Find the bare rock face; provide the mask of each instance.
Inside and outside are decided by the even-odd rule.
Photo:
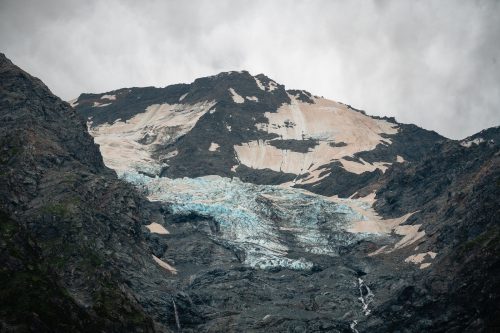
[[[69,104],[52,95],[44,84],[0,56],[0,257],[2,264],[0,271],[0,331],[27,332],[248,332],[435,332],[498,331],[499,293],[499,128],[488,129],[462,141],[452,141],[413,125],[398,124],[394,119],[371,117],[348,105],[324,99],[302,90],[289,90],[264,75],[251,76],[248,72],[231,72],[163,88],[126,88],[100,94],[83,94]]]
[[[163,273],[152,261],[149,246],[145,244],[141,225],[152,219],[155,211],[151,204],[137,195],[132,187],[117,179],[115,173],[105,167],[98,149],[81,119],[67,103],[54,96],[42,82],[19,69],[1,54],[0,59],[0,132],[1,152],[0,175],[2,186],[0,190],[2,268],[0,272],[2,284],[0,314],[2,331],[66,332],[71,331],[155,331],[154,321],[144,311],[133,291],[135,282],[141,284],[137,278],[128,274],[129,270],[138,271],[149,268],[151,280],[156,275],[161,277]]]

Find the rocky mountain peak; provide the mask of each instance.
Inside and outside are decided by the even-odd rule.
[[[304,90],[286,90],[284,86],[262,74],[254,76],[245,71],[237,72],[232,71],[197,79],[193,83],[168,86],[164,88],[129,88],[101,94],[83,95],[72,103],[76,110],[89,120],[90,131],[100,145],[103,155],[109,166],[120,171],[137,168],[142,172],[171,177],[191,177],[209,175],[236,176],[246,181],[263,184],[291,183],[315,192],[350,196],[360,188],[374,182],[391,164],[418,159],[435,143],[445,139],[437,134],[409,125],[399,124],[394,119],[371,117],[352,106],[318,97]],[[117,146],[129,147],[118,156]],[[343,179],[349,179],[349,187]]]
[[[50,93],[44,84],[10,63],[4,56],[0,58],[0,226],[0,332],[219,332],[228,330],[262,332],[426,332],[499,331],[499,234],[500,160],[497,126],[458,142],[413,125],[401,124],[390,118],[373,117],[349,105],[319,97],[303,90],[289,90],[263,75],[253,76],[246,72],[231,72],[161,88],[123,88],[99,94],[83,94],[69,105]]]

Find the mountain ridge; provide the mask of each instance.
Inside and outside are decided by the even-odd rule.
[[[119,97],[86,99],[87,108],[74,109],[50,93],[40,80],[33,78],[0,55],[0,260],[1,297],[10,301],[0,303],[0,330],[44,332],[218,332],[227,331],[283,332],[495,332],[498,328],[500,154],[497,140],[500,130],[493,127],[461,141],[439,140],[417,128],[403,127],[404,139],[372,133],[375,142],[388,138],[391,142],[374,149],[357,151],[344,161],[373,166],[391,156],[391,166],[361,173],[361,176],[338,165],[328,171],[334,174],[343,169],[348,176],[318,183],[317,194],[287,182],[298,175],[240,165],[243,171],[227,174],[231,177],[211,174],[194,177],[199,170],[191,165],[216,165],[207,171],[218,170],[217,164],[226,165],[234,160],[218,156],[217,149],[234,150],[234,145],[225,144],[221,137],[248,127],[250,133],[228,139],[228,143],[245,143],[251,137],[275,143],[275,149],[307,151],[319,146],[314,139],[344,149],[353,143],[313,137],[303,140],[297,127],[276,127],[280,134],[258,128],[252,114],[271,125],[280,122],[271,119],[284,110],[275,105],[286,96],[293,103],[285,104],[285,111],[294,105],[304,109],[318,104],[304,102],[264,81],[262,90],[247,77],[249,95],[231,82],[218,88],[223,100],[213,104],[202,99],[211,94],[210,82],[202,79],[193,95],[194,108],[158,104],[152,94],[144,105],[156,118],[141,119],[143,127],[164,124],[150,119],[175,119],[176,131],[167,132],[173,139],[166,144],[162,141],[152,155],[141,155],[145,162],[106,167],[111,153],[127,153],[127,145],[115,140],[108,151],[99,145],[99,131],[119,123],[118,137],[132,132],[129,142],[142,149],[155,141],[159,131],[122,130],[133,122],[117,122]],[[193,178],[163,177],[175,174],[167,169],[144,168],[190,140],[204,147],[171,164],[179,169],[189,156],[194,161],[183,166]],[[355,119],[365,119],[363,113],[336,104],[330,110]],[[114,121],[99,129],[86,122],[88,114],[101,115],[95,126],[108,117]],[[144,107],[133,104],[123,113],[131,119]],[[227,119],[249,110],[237,123],[224,124]],[[218,131],[217,119],[233,131]],[[390,131],[394,129],[385,123],[372,122]],[[208,121],[191,133],[205,115]],[[195,123],[186,129],[186,116]],[[245,98],[260,94],[259,102]],[[414,145],[404,156],[397,153]],[[265,97],[277,90],[278,96]]]
[[[75,110],[91,120],[90,129],[100,141],[99,129],[113,131],[119,136],[118,129],[112,129],[114,122],[121,124],[149,116],[155,106],[164,107],[161,113],[170,112],[174,115],[183,112],[194,114],[195,110],[185,111],[204,102],[207,108],[193,115],[191,127],[178,131],[173,140],[161,140],[162,132],[176,133],[178,124],[174,121],[157,119],[166,123],[163,127],[155,129],[156,124],[137,130],[138,135],[144,135],[143,141],[156,140],[153,146],[147,147],[160,170],[156,174],[172,177],[195,177],[213,174],[223,176],[236,176],[246,181],[270,184],[293,182],[298,186],[320,194],[350,196],[357,190],[351,186],[350,192],[339,182],[338,175],[352,183],[366,184],[367,180],[377,179],[389,164],[403,160],[418,160],[433,144],[447,139],[434,132],[424,130],[416,126],[397,123],[394,118],[367,116],[365,112],[346,104],[330,101],[311,94],[303,90],[285,90],[285,87],[262,74],[254,76],[244,71],[221,73],[217,75],[198,79],[190,84],[168,86],[164,88],[122,89],[102,94],[84,95],[74,101]],[[338,131],[333,128],[340,121],[350,126]],[[370,141],[359,141],[366,134]],[[122,104],[120,94],[127,94]],[[330,127],[323,125],[324,121],[331,123]],[[213,146],[205,141],[211,138]],[[113,96],[113,100],[106,100],[107,96]],[[255,164],[259,155],[262,161]],[[308,157],[311,150],[315,157]],[[349,136],[350,130],[356,138]],[[332,159],[324,158],[332,154]]]

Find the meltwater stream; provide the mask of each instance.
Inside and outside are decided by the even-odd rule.
[[[327,198],[316,195],[297,189],[278,186],[245,183],[236,178],[232,179],[216,176],[177,179],[161,178],[153,178],[133,172],[121,174],[122,179],[132,183],[146,192],[150,200],[169,203],[176,214],[186,214],[194,213],[214,219],[220,225],[220,232],[212,237],[216,237],[245,252],[244,263],[257,268],[267,268],[280,267],[301,270],[307,270],[313,268],[313,263],[305,258],[288,258],[289,251],[292,247],[296,252],[334,256],[338,255],[338,249],[353,242],[362,236],[345,231],[352,221],[358,221],[364,217],[345,204],[333,202]]]

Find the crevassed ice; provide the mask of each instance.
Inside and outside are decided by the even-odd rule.
[[[310,254],[337,255],[339,247],[351,243],[359,236],[346,231],[346,226],[352,221],[364,218],[345,204],[333,202],[319,196],[302,192],[296,189],[267,185],[257,185],[243,182],[236,178],[232,179],[215,176],[177,179],[161,178],[153,178],[134,172],[127,172],[120,174],[123,179],[145,189],[150,200],[170,203],[174,213],[181,214],[195,213],[212,218],[220,225],[220,233],[210,236],[220,239],[245,253],[244,263],[257,268],[281,267],[302,270],[312,269],[313,265],[312,261],[302,258],[289,258],[288,253],[292,246],[296,253]]]

